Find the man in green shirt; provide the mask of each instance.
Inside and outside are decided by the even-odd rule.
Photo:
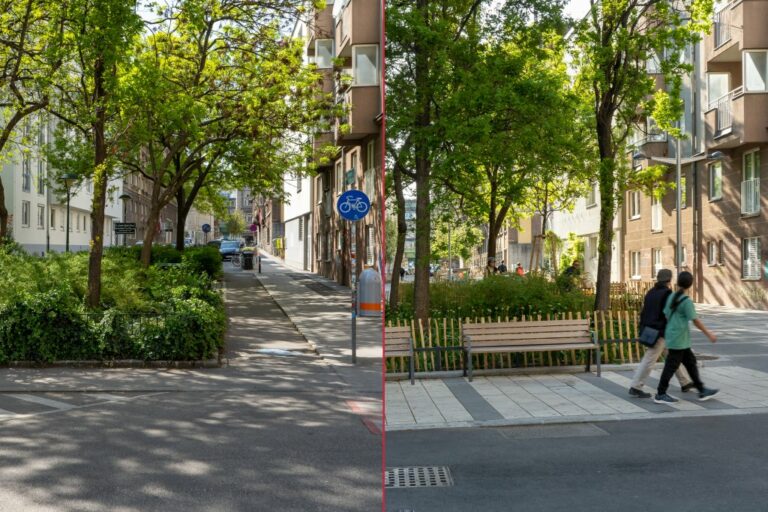
[[[667,394],[669,383],[672,377],[682,363],[688,372],[696,388],[699,392],[699,400],[703,401],[712,398],[719,390],[706,388],[700,379],[695,356],[691,350],[690,331],[689,322],[693,322],[695,326],[703,332],[713,344],[717,341],[716,336],[706,328],[697,316],[693,302],[687,294],[693,284],[693,275],[689,272],[681,272],[678,277],[678,290],[668,298],[664,311],[667,321],[665,332],[665,338],[668,354],[655,397],[654,402],[658,403],[673,404],[679,400]]]

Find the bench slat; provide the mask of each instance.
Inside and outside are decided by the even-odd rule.
[[[482,339],[478,340],[472,339],[471,344],[472,348],[484,346],[506,346],[513,350],[518,346],[550,344],[581,344],[586,343],[593,344],[591,336],[582,336],[576,337],[557,337],[533,339],[506,340],[496,339]]]
[[[517,327],[512,326],[506,327],[495,327],[479,329],[475,328],[469,328],[465,327],[462,332],[466,335],[479,335],[499,333],[566,333],[585,332],[590,330],[588,325],[570,326],[566,327],[558,326],[551,326],[541,325],[543,326]]]
[[[529,352],[569,350],[572,349],[580,350],[597,348],[597,345],[584,343],[579,345],[567,344],[541,345],[524,345],[512,347],[478,347],[472,346],[472,353],[495,353],[518,352]]]
[[[582,331],[560,332],[548,332],[526,333],[513,332],[511,333],[487,333],[473,334],[469,336],[473,344],[477,341],[485,341],[490,340],[499,341],[500,343],[509,342],[513,343],[522,340],[555,339],[572,339],[586,337],[591,337],[590,331],[580,330]]]
[[[572,320],[551,320],[529,321],[500,322],[478,323],[462,323],[462,328],[492,328],[501,327],[505,328],[514,327],[547,326],[558,326],[563,327],[582,326],[589,325],[590,321],[589,319],[576,319]]]

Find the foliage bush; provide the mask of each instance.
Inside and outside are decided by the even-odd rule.
[[[86,309],[88,253],[51,254],[41,258],[13,250],[0,252],[0,316],[0,364],[21,360],[29,361],[142,359],[147,360],[191,360],[214,357],[223,344],[226,321],[222,297],[214,290],[211,275],[220,275],[220,256],[218,266],[211,264],[210,251],[191,256],[180,265],[167,268],[153,265],[146,269],[142,268],[134,248],[110,248],[103,259],[102,302],[98,310]],[[157,263],[176,262],[178,251],[165,248],[157,253]]]
[[[514,316],[568,312],[587,311],[592,307],[594,298],[584,294],[579,290],[561,288],[558,284],[541,275],[530,274],[523,277],[512,274],[490,276],[478,281],[444,282],[430,282],[430,316],[438,318],[445,317],[449,318]],[[401,291],[401,303],[396,311],[388,311],[388,318],[410,319],[414,310],[413,297],[413,287],[411,283],[403,283]]]
[[[198,273],[205,272],[210,278],[217,279],[221,277],[223,273],[223,262],[218,248],[209,246],[203,246],[201,247],[195,247],[186,249],[182,256],[182,264],[193,273]]]

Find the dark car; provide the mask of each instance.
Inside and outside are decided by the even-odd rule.
[[[222,242],[223,241],[219,239],[215,239],[208,242],[207,245],[210,246],[216,247],[217,249],[220,248]]]
[[[223,260],[227,260],[231,259],[233,255],[240,252],[240,243],[237,241],[225,240],[221,242],[219,251],[221,255]]]

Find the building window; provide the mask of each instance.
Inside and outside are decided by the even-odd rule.
[[[22,227],[30,227],[30,210],[31,206],[29,201],[22,201]]]
[[[750,92],[764,92],[768,91],[768,51],[764,50],[757,51],[744,51],[744,77],[745,91]]]
[[[640,216],[641,207],[640,203],[641,199],[641,193],[638,191],[631,191],[629,198],[629,208],[630,220],[639,219],[641,215]]]
[[[590,183],[590,188],[587,194],[586,199],[586,206],[589,207],[596,206],[597,202],[597,182]]]
[[[663,267],[662,261],[662,257],[663,253],[661,248],[657,248],[652,250],[653,267],[653,274],[655,277],[658,273]]]
[[[31,165],[30,158],[29,154],[25,152],[22,156],[22,192],[31,192]]]
[[[354,85],[361,86],[374,86],[379,84],[378,45],[357,45],[352,47],[352,52]]]
[[[685,176],[681,176],[680,189],[681,187],[680,194],[680,205],[681,209],[687,208],[687,180]]]
[[[339,195],[343,192],[344,188],[344,173],[343,166],[341,161],[336,163],[335,177],[336,185],[336,194]]]
[[[666,133],[659,127],[654,119],[650,117],[646,117],[647,140],[650,142],[666,142],[667,138]]]
[[[38,211],[37,220],[37,225],[38,229],[44,229],[45,227],[45,206],[43,205],[38,205],[37,207]]]
[[[718,240],[718,257],[717,262],[720,266],[724,264],[724,243],[721,239],[719,242]]]
[[[55,230],[56,228],[56,210],[52,208],[51,207],[50,214],[50,229]]]
[[[318,68],[323,69],[332,68],[334,55],[334,41],[331,39],[320,39],[315,41],[315,62]]]
[[[640,252],[632,251],[630,254],[630,273],[632,279],[641,279],[641,269],[640,271],[641,254]]]
[[[760,156],[759,149],[745,153],[743,160],[743,177],[741,194],[742,213],[747,215],[759,213],[760,209]]]
[[[45,163],[42,159],[38,160],[37,185],[37,193],[40,195],[44,195],[45,191]]]
[[[722,199],[722,162],[716,162],[709,165],[709,200],[712,201]]]
[[[375,140],[371,140],[367,143],[366,152],[366,170],[375,169],[376,165],[375,160]]]
[[[325,233],[323,248],[324,261],[329,262],[331,261],[331,254],[332,236],[330,231]]]
[[[713,266],[717,265],[718,261],[718,244],[712,240],[707,243],[707,262],[709,266]]]
[[[761,259],[760,240],[757,236],[750,238],[746,238],[742,240],[742,278],[750,280],[759,280],[761,272]]]
[[[298,239],[299,241],[303,240],[304,225],[304,221],[303,217],[299,217],[298,220]]]
[[[651,232],[661,232],[663,229],[663,212],[661,200],[654,196],[651,199]]]
[[[81,218],[79,214],[76,214],[76,231],[80,232],[80,218]]]
[[[374,245],[373,241],[374,239],[373,232],[374,227],[368,224],[365,229],[365,236],[366,258],[365,265],[374,265]]]

